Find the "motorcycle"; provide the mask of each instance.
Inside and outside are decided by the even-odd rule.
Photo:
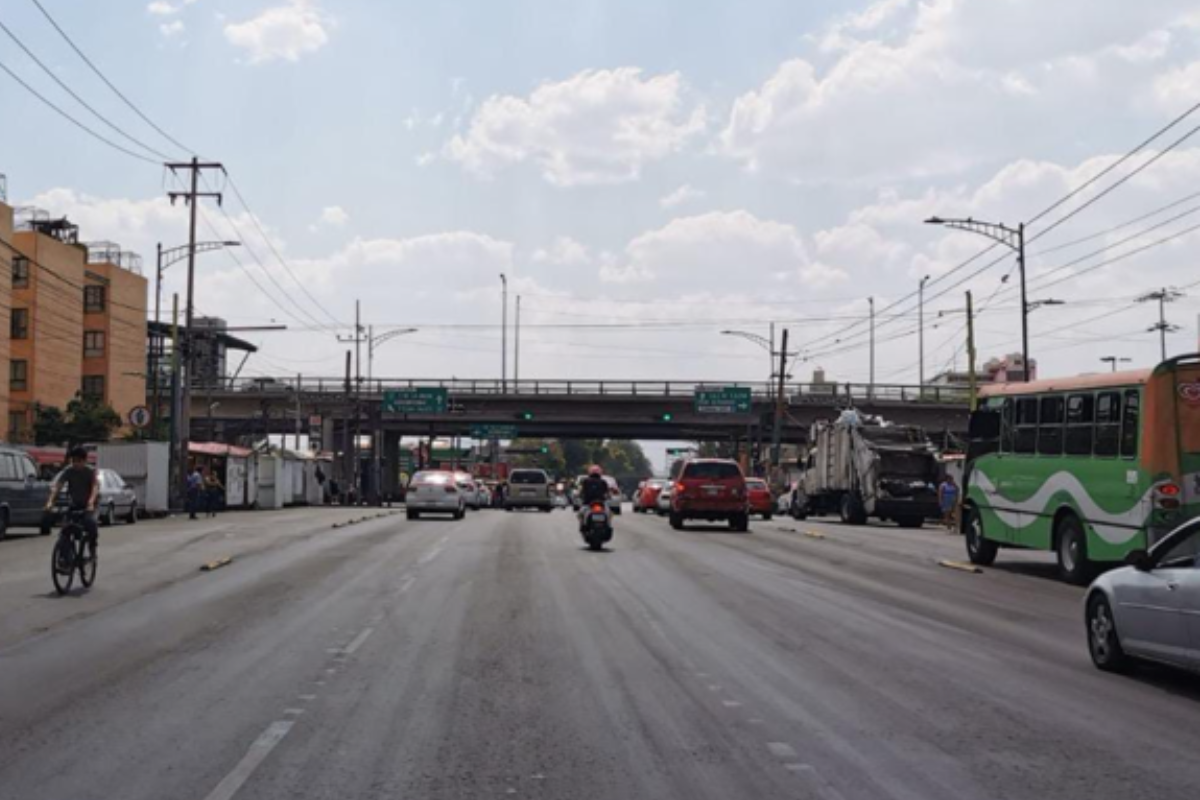
[[[612,516],[607,504],[602,502],[593,502],[582,510],[581,532],[585,542],[591,550],[596,551],[603,549],[604,544],[610,541],[613,535]]]

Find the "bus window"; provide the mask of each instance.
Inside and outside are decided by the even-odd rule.
[[[1137,454],[1140,413],[1140,397],[1137,389],[1125,391],[1125,411],[1122,422],[1121,437],[1121,456],[1125,458],[1136,458]]]
[[[1062,455],[1063,445],[1064,397],[1059,396],[1047,396],[1040,398],[1040,407],[1037,444],[1038,453],[1044,455]]]
[[[1036,398],[1020,398],[1016,402],[1014,445],[1014,452],[1031,454],[1035,452],[1037,436],[1037,424],[1038,402]]]
[[[1117,456],[1119,451],[1121,410],[1120,396],[1119,392],[1102,392],[1097,395],[1096,402],[1095,419],[1096,423],[1094,452],[1095,456],[1110,457]]]
[[[1065,452],[1069,455],[1091,455],[1093,450],[1094,421],[1094,396],[1090,394],[1073,394],[1067,398]]]
[[[1004,398],[1001,408],[1001,439],[1000,446],[1001,452],[1008,453],[1013,453],[1013,427],[1014,403],[1011,398]]]

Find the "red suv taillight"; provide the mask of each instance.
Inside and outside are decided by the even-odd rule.
[[[1155,503],[1159,508],[1173,510],[1180,508],[1180,502],[1181,486],[1172,482],[1167,482],[1155,486]]]

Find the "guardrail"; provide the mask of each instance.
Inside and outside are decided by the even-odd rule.
[[[753,400],[763,402],[775,399],[778,385],[764,381],[723,383],[711,381],[661,380],[549,380],[527,379],[506,382],[495,379],[422,379],[364,378],[359,383],[361,393],[369,397],[381,396],[387,391],[418,388],[445,388],[450,396],[615,397],[691,398],[698,388],[737,387],[750,389]],[[966,388],[954,386],[925,386],[894,384],[833,383],[809,384],[789,383],[784,386],[785,398],[789,405],[824,405],[847,406],[878,402],[899,403],[966,404],[970,396]],[[195,392],[238,392],[282,395],[291,393],[345,395],[353,390],[342,377],[298,377],[291,379],[227,379],[215,385],[195,385]]]

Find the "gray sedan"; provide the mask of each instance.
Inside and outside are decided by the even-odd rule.
[[[100,491],[97,503],[96,515],[100,525],[114,525],[119,518],[130,524],[137,523],[137,497],[135,491],[112,469],[96,469],[97,477],[100,484]],[[60,512],[71,504],[65,492],[60,493],[58,504]],[[56,483],[62,478],[61,470],[52,482]],[[48,529],[43,525],[43,534],[48,533]]]
[[[1095,665],[1101,670],[1119,672],[1128,669],[1135,657],[1200,670],[1200,522],[1200,518],[1184,523],[1147,551],[1132,551],[1126,559],[1127,566],[1106,573],[1093,582],[1086,596],[1086,622],[1090,654]]]

